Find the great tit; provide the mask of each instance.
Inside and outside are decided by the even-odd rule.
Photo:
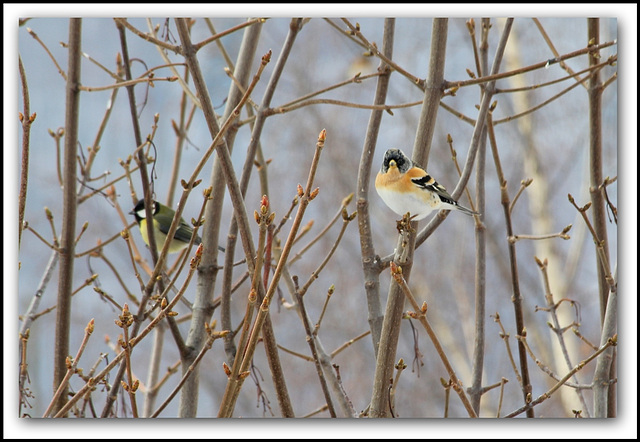
[[[151,212],[153,217],[153,231],[158,251],[162,249],[166,240],[168,232],[174,217],[175,211],[168,207],[154,200]],[[177,252],[183,250],[190,242],[193,232],[193,228],[189,226],[181,217],[179,226],[169,247],[169,253]],[[147,245],[149,245],[147,224],[144,199],[140,199],[130,214],[134,216],[139,227],[142,238]],[[197,235],[193,243],[198,246],[202,239]]]

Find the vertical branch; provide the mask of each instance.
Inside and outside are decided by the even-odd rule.
[[[179,123],[177,124],[172,120],[173,129],[176,133],[176,145],[174,151],[174,157],[172,163],[172,168],[170,177],[168,181],[168,188],[166,202],[167,207],[173,207],[174,194],[177,187],[182,154],[187,137],[187,132],[190,125],[193,120],[194,112],[197,107],[192,104],[188,117],[186,110],[188,101],[189,103],[188,95],[183,91],[179,107],[180,108]],[[185,69],[184,80],[188,82],[189,74],[188,69]]]
[[[606,226],[605,203],[600,187],[603,182],[602,143],[602,95],[603,89],[599,71],[595,71],[590,77],[588,93],[589,98],[590,156],[590,187],[593,215],[593,224],[598,238],[608,245]],[[605,276],[606,272],[601,262],[597,260],[600,300],[601,322],[603,321],[606,308],[609,289]],[[597,45],[599,41],[599,19],[592,18],[588,20],[588,39],[590,44]],[[589,61],[590,67],[600,62],[599,52],[589,53]],[[609,255],[607,246],[605,251],[608,262]]]
[[[166,299],[168,288],[160,296],[160,311],[138,335],[134,338],[132,337],[129,342],[131,350],[144,339],[158,324],[161,321],[172,314],[172,310],[180,300],[184,294],[200,262],[203,247],[201,244],[197,249],[195,255],[190,262],[190,268],[183,285],[173,299],[169,303]],[[87,394],[109,373],[125,358],[126,354],[123,350],[113,358],[102,371],[90,377],[85,385],[78,390],[75,394],[57,414],[53,416],[54,418],[63,417],[70,409],[75,404]]]
[[[524,114],[524,116],[515,120],[523,155],[522,160],[523,174],[536,185],[527,187],[528,221],[534,234],[545,234],[554,230],[557,214],[549,203],[554,194],[555,189],[550,185],[549,169],[547,164],[548,158],[540,152],[539,141],[540,132],[534,115],[526,115],[526,111],[533,106],[531,94],[513,94],[511,99],[515,114]],[[567,285],[562,263],[563,259],[558,253],[558,249],[552,241],[534,241],[532,245],[535,255],[549,260],[552,264],[548,270],[549,280],[559,298],[563,298]],[[548,359],[553,363],[555,370],[559,372],[564,369],[563,358],[563,349],[560,342],[550,329],[549,337],[542,346],[548,354]],[[514,34],[510,42],[508,56],[505,63],[507,70],[517,69],[523,64],[522,53],[527,44],[520,40],[518,32]],[[583,407],[574,392],[569,389],[561,389],[558,396],[565,409],[579,409]],[[509,78],[512,87],[517,88],[527,86],[527,80],[523,74]],[[560,321],[570,323],[569,309],[557,309]],[[576,341],[565,342],[571,352],[578,351]],[[511,210],[512,215],[518,195],[511,198]]]
[[[495,93],[495,80],[486,83],[483,97],[469,147],[467,159],[460,178],[455,188],[451,193],[451,195],[455,201],[462,195],[470,176],[478,149],[483,135],[483,128],[485,124],[493,96]],[[499,71],[502,60],[513,22],[513,18],[507,19],[497,48],[495,54],[490,75],[496,75]],[[445,211],[440,211],[439,215],[432,218],[431,220],[418,235],[416,242],[416,246],[422,244],[435,230],[444,220],[449,212]]]
[[[482,394],[482,383],[485,346],[485,315],[486,287],[486,228],[484,224],[484,215],[486,206],[485,189],[486,141],[486,121],[483,129],[477,156],[476,175],[476,195],[477,211],[481,213],[476,217],[475,230],[476,256],[475,279],[475,329],[470,396],[473,409],[478,415],[480,408],[480,402]],[[482,76],[488,72],[488,31],[490,27],[490,19],[483,17],[481,29],[480,56],[479,55],[481,71],[477,75]]]
[[[227,96],[227,109],[235,107],[241,99],[243,91],[240,89],[239,85],[246,89],[250,77],[251,67],[254,60],[261,31],[262,25],[258,24],[247,28],[244,33],[233,74],[237,82],[232,82]],[[233,218],[232,224],[236,226],[235,230],[227,235],[227,240],[222,281],[220,315],[222,329],[233,330],[233,325],[231,319],[231,292],[233,273],[233,265],[235,246],[237,239],[237,224]],[[229,333],[224,339],[224,345],[228,360],[232,361],[236,351],[233,333]],[[227,135],[226,139],[229,149],[233,148],[235,131]],[[214,174],[216,174],[215,169],[220,167],[218,162],[214,162]],[[216,175],[221,175],[221,170]],[[220,190],[224,192],[224,187]]]
[[[224,118],[228,118],[231,109],[238,105],[244,91],[248,85],[251,72],[251,67],[254,60],[262,27],[261,23],[247,28],[244,32],[233,71],[233,75],[237,82],[231,82],[227,96],[227,105]],[[225,248],[224,265],[224,271],[222,279],[222,293],[220,307],[220,322],[223,330],[234,330],[231,321],[231,290],[233,274],[233,262],[237,230],[231,234],[227,235],[227,244]],[[214,168],[212,174],[212,182],[215,190],[218,185],[217,194],[214,189],[214,195],[223,195],[225,190],[221,167],[219,161],[214,161]],[[236,350],[233,342],[234,334],[230,332],[224,339],[224,345],[228,360],[231,361]],[[215,208],[215,218],[211,220],[219,226],[223,198],[218,198],[211,202]],[[233,150],[236,130],[230,131],[226,137],[227,146]]]
[[[175,20],[182,44],[184,57],[192,76],[213,141],[206,153],[206,157],[215,149],[234,210],[234,215],[238,223],[249,272],[253,273],[255,251],[244,200],[236,177],[228,147],[223,137],[233,121],[237,118],[242,107],[251,94],[271,56],[271,51],[264,55],[258,71],[236,107],[229,114],[222,127],[219,127],[207,87],[196,54],[196,50],[190,39],[187,20],[180,18]],[[194,318],[192,322],[188,340],[191,353],[183,362],[183,370],[189,369],[188,360],[195,357],[204,343],[203,325],[212,312],[212,295],[215,282],[217,247],[220,214],[218,210],[220,206],[209,204],[204,218],[213,220],[212,224],[206,223],[203,239],[205,250],[201,267],[199,268],[198,289],[196,300],[198,304],[194,303]],[[194,417],[197,410],[197,382],[197,376],[192,376],[186,384],[181,396],[179,413],[181,417]],[[219,176],[214,166],[212,181],[214,188],[214,198]],[[202,160],[194,172],[193,180],[204,164]],[[216,204],[222,204],[221,198]],[[196,307],[199,313],[196,318]]]
[[[409,301],[414,311],[409,313],[409,316],[418,320],[424,327],[435,348],[437,353],[450,377],[450,385],[459,396],[470,417],[476,418],[477,416],[464,392],[461,381],[457,377],[454,370],[439,341],[435,332],[426,318],[427,308],[426,302],[420,307],[415,298],[411,292],[404,277],[402,268],[391,262],[391,270],[392,276],[399,286],[405,296]]]
[[[362,264],[364,273],[368,312],[368,320],[371,331],[375,355],[377,355],[383,319],[380,298],[380,262],[377,258],[373,244],[368,206],[369,206],[368,197],[372,164],[379,129],[383,114],[383,110],[373,110],[371,113],[364,141],[358,173],[357,186],[357,204],[359,233],[362,257]],[[374,105],[384,105],[388,89],[391,73],[391,67],[381,60],[378,70],[381,74],[378,78],[374,100]],[[395,27],[395,18],[385,19],[382,53],[391,60],[392,55]]]
[[[284,270],[292,247],[299,230],[305,212],[308,205],[318,194],[318,189],[311,190],[326,137],[326,132],[323,128],[316,143],[316,148],[308,176],[306,187],[298,186],[298,195],[300,199],[298,210],[294,219],[288,236],[283,248],[270,284],[265,296],[260,305],[257,316],[252,326],[246,348],[242,350],[242,363],[240,367],[238,376],[229,378],[217,417],[231,417],[242,385],[248,373],[248,369],[253,357],[258,338],[267,315],[271,301],[275,293]]]
[[[255,211],[254,216],[259,228],[259,232],[255,264],[251,278],[251,287],[247,301],[245,314],[242,321],[242,328],[238,343],[241,352],[237,352],[234,346],[230,359],[233,365],[230,369],[226,363],[222,363],[228,379],[240,379],[240,370],[250,334],[254,311],[258,300],[259,288],[263,288],[265,283],[260,279],[261,270],[265,262],[265,249],[267,242],[268,231],[272,224],[275,213],[269,211],[269,205],[267,196],[263,195],[259,212]],[[235,392],[230,389],[228,384],[225,394],[230,399]],[[222,402],[231,405],[231,399],[226,402],[224,397]],[[262,295],[260,302],[264,299]],[[230,325],[230,316],[228,319]]]
[[[143,149],[138,149],[137,158],[145,203],[145,215],[146,219],[152,219],[152,197],[153,190],[150,186],[150,181],[148,172],[146,166],[147,163],[145,154]],[[141,146],[143,142],[137,116],[137,110],[134,85],[130,85],[126,87],[129,99],[129,106],[132,119],[134,135],[136,146]],[[123,56],[123,64],[125,75],[125,80],[132,80],[131,67],[126,38],[125,30],[121,22],[116,21],[116,25],[119,32]],[[149,247],[154,264],[157,264],[158,258],[158,251],[153,230],[153,224],[147,222]],[[146,294],[151,294],[149,289]]]
[[[72,359],[69,355],[67,359],[67,372],[64,379],[58,387],[49,405],[42,416],[47,417],[51,411],[52,407],[59,399],[62,392],[68,389],[68,383],[71,377],[76,371],[79,360],[86,348],[89,338],[94,330],[95,322],[93,318],[92,318],[85,328],[83,339],[77,352],[76,357]],[[26,346],[26,342],[27,337],[22,337]]]
[[[425,87],[425,91],[422,108],[413,149],[412,159],[425,168],[427,168],[431,144],[435,128],[437,113],[444,89],[444,72],[448,26],[448,19],[443,18],[433,19],[433,26],[431,38],[429,69],[426,80]]]
[[[69,353],[69,345],[71,306],[71,298],[73,290],[73,272],[75,249],[75,235],[77,204],[75,187],[77,179],[76,159],[78,136],[81,58],[81,19],[71,17],[69,25],[69,53],[68,74],[66,90],[65,138],[64,159],[63,223],[60,247],[60,264],[57,307],[55,341],[54,370],[53,378],[54,390],[62,383],[67,371],[66,360]],[[59,410],[67,403],[67,394],[68,388],[64,388],[53,409],[54,413]]]
[[[590,189],[593,213],[593,223],[597,237],[602,241],[600,245],[596,244],[596,254],[598,247],[603,247],[606,261],[610,261],[609,257],[608,238],[606,226],[605,203],[600,187],[603,182],[602,133],[602,99],[603,87],[600,76],[600,72],[596,70],[590,78],[588,87],[589,107],[589,135],[590,141],[589,145]],[[604,323],[605,314],[608,302],[609,286],[607,279],[608,270],[604,266],[603,260],[596,260],[600,301],[601,323]],[[590,45],[599,45],[599,18],[587,18],[588,40]],[[615,417],[615,386],[609,390],[609,403],[610,407],[607,417]],[[599,52],[591,52],[589,56],[589,65],[594,66],[600,62]],[[611,367],[616,367],[614,362]]]
[[[376,363],[372,396],[370,406],[369,418],[387,417],[389,413],[389,388],[388,381],[392,378],[395,365],[395,358],[405,298],[404,294],[398,284],[392,280],[389,287],[387,302]],[[428,156],[435,119],[443,91],[444,79],[444,57],[446,50],[446,46],[448,23],[447,19],[442,18],[433,20],[429,68],[421,116],[415,139],[412,159],[421,164],[425,163]],[[394,262],[403,267],[405,276],[408,280],[412,265],[416,237],[415,232],[416,222],[410,223],[407,219],[407,229],[399,235]]]
[[[168,240],[164,247],[167,251],[159,256],[153,229],[153,223],[147,223],[149,247],[155,267],[154,272],[144,288],[144,294],[139,306],[138,312],[131,331],[131,338],[136,336],[142,324],[147,304],[156,283],[156,277],[159,273],[168,251]],[[137,159],[145,203],[146,219],[152,219],[152,197],[153,190],[150,185],[149,175],[146,166],[146,157],[143,149],[138,149],[138,155]],[[126,87],[127,90],[136,146],[142,146],[143,143],[137,116],[137,108],[135,98],[134,84]],[[122,364],[113,380],[113,386],[108,395],[101,417],[109,416],[112,406],[115,401],[125,372],[126,364]],[[125,29],[121,22],[116,20],[116,24],[119,34],[123,57],[123,64],[126,80],[132,79],[131,68]],[[158,281],[160,290],[163,291],[162,280]]]
[[[258,300],[258,289],[263,283],[260,279],[260,273],[265,261],[265,247],[267,240],[267,233],[268,229],[272,224],[272,220],[275,212],[270,214],[267,195],[263,195],[260,208],[260,212],[254,212],[254,216],[259,227],[259,232],[255,265],[251,277],[251,287],[247,301],[245,314],[242,321],[242,328],[238,343],[238,347],[242,350],[238,353],[235,349],[230,359],[234,365],[229,369],[225,362],[223,366],[227,375],[228,379],[238,378],[244,354],[251,329],[254,311]]]
[[[204,329],[204,324],[209,321],[209,314],[203,312],[213,313],[211,307],[217,272],[218,235],[224,197],[224,181],[221,171],[217,170],[215,164],[211,174],[212,197],[206,208],[204,218],[208,221],[203,225],[202,236],[202,241],[204,248],[203,258],[198,273],[198,282],[196,296],[194,303],[194,316],[191,322],[187,345],[191,350],[189,357],[195,357],[205,338]],[[189,34],[189,20],[180,18],[175,20],[177,30],[183,49],[183,54],[193,81],[212,140],[217,140],[220,129],[200,67]],[[193,407],[192,411],[185,410],[183,417],[195,417],[195,411],[197,404],[190,401],[184,404],[187,408]],[[197,382],[197,376],[192,376],[185,386],[182,396],[193,387],[192,383]],[[183,370],[190,366],[190,361],[183,361]],[[218,141],[226,150],[226,144],[223,138]],[[183,409],[182,397],[180,409]],[[197,397],[197,390],[192,393]]]
[[[510,200],[499,156],[491,118],[489,115],[488,126],[488,133],[501,192],[501,202],[503,206],[505,218],[507,238],[513,235],[512,219],[510,209]],[[512,301],[514,307],[517,335],[525,335],[524,317],[518,272],[516,248],[514,242],[508,242],[508,246],[512,284]],[[518,351],[521,370],[523,394],[525,404],[528,404],[531,400],[532,389],[529,376],[526,350],[522,342],[518,340]],[[534,412],[532,407],[527,409],[527,417],[534,417]]]
[[[137,418],[139,417],[137,403],[135,395],[139,382],[133,380],[133,371],[131,359],[131,348],[129,336],[129,328],[133,322],[133,316],[130,312],[127,304],[125,303],[123,307],[122,313],[119,317],[119,319],[115,321],[117,325],[123,329],[123,335],[119,342],[123,352],[125,353],[125,360],[124,365],[126,368],[127,381],[122,381],[121,383],[129,396],[132,414],[132,417]]]
[[[158,394],[158,389],[154,388],[158,381],[165,333],[166,327],[165,323],[160,323],[154,332],[154,337],[149,362],[148,374],[146,380],[146,384],[148,388],[145,393],[142,413],[142,417],[148,417],[152,414]]]
[[[302,27],[303,19],[294,17],[290,22],[289,31],[268,83],[253,126],[249,145],[247,151],[239,185],[243,196],[246,194],[252,172],[255,168],[255,158],[265,121],[267,116],[265,112],[271,105],[271,101],[298,34]],[[278,402],[284,417],[293,417],[293,411],[280,362],[274,333],[270,318],[267,313],[262,332],[267,358],[276,389]],[[238,229],[238,222],[234,217],[229,228],[227,252],[232,258]],[[223,298],[223,306],[225,314],[225,321],[231,324],[228,315],[229,296],[225,290]],[[261,285],[257,287],[258,301],[261,302],[264,296],[265,287]],[[229,287],[231,282],[229,277],[222,282]],[[257,46],[257,35],[253,44]],[[225,277],[232,272],[225,272]],[[229,339],[224,342],[229,346]]]
[[[615,405],[610,402],[611,391],[615,388],[611,381],[615,376],[615,361],[616,353],[614,348],[609,348],[602,354],[598,356],[595,369],[593,382],[594,404],[594,417],[598,418],[615,417],[616,413]],[[616,335],[618,314],[617,313],[617,288],[609,293],[607,308],[606,308],[600,343],[601,347]]]
[[[30,128],[37,114],[30,115],[30,103],[27,79],[21,57],[19,57],[19,72],[22,86],[23,106],[24,111],[20,116],[20,120],[22,124],[23,131],[22,144],[22,164],[20,180],[20,187],[18,204],[19,228],[18,248],[20,249],[21,239],[24,221],[24,215],[26,204],[29,165],[29,163]]]
[[[564,360],[569,370],[573,366],[564,335],[564,331],[559,320],[558,309],[559,305],[554,300],[554,296],[551,287],[548,269],[548,260],[546,257],[544,260],[534,257],[542,274],[542,278],[545,294],[545,298],[551,318],[551,323],[548,323],[551,330],[555,334]],[[589,418],[590,414],[581,389],[576,389],[576,393],[580,403],[583,417]],[[579,379],[575,376],[574,382],[579,385]],[[578,409],[576,407],[571,409]]]
[[[316,370],[326,402],[327,407],[332,418],[337,418],[336,414],[326,380],[324,376],[322,367],[315,344],[315,338],[307,314],[302,295],[297,289],[295,294],[306,335],[306,340],[310,348]]]

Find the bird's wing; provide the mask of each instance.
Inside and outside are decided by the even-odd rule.
[[[422,189],[434,192],[440,198],[442,202],[456,205],[455,201],[443,186],[441,185],[427,173],[422,176],[414,178],[412,178],[412,182],[418,187]]]
[[[189,242],[191,238],[193,230],[182,218],[174,236],[175,239],[186,242]],[[166,216],[158,214],[155,217],[158,222],[157,224],[160,231],[166,235],[168,233],[173,217]]]

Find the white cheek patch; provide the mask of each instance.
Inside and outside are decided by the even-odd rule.
[[[139,218],[145,219],[146,218],[146,214],[145,209],[144,207],[139,210],[136,213]],[[156,204],[154,203],[152,207],[152,214],[155,214],[156,212]]]

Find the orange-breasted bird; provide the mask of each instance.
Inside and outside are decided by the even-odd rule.
[[[403,216],[408,212],[414,220],[424,219],[429,213],[435,210],[456,210],[471,216],[480,214],[462,206],[452,198],[445,188],[441,185],[421,167],[416,164],[399,149],[392,148],[386,151],[381,168],[375,180],[375,187],[382,200],[397,214]]]

